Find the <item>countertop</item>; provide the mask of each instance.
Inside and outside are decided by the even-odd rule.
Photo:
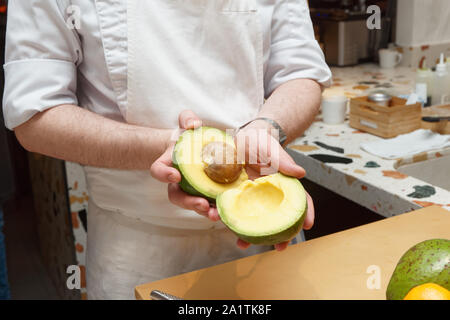
[[[447,155],[450,155],[450,149],[432,151],[407,158],[392,160],[387,160],[370,154],[360,149],[360,143],[383,139],[378,137],[352,128],[348,125],[348,121],[340,125],[330,125],[324,124],[319,117],[303,135],[288,146],[288,152],[296,162],[305,168],[308,179],[383,216],[388,217],[431,205],[438,205],[450,211],[450,192],[436,186],[430,186],[428,194],[414,191],[430,184],[423,181],[400,173],[396,170],[400,165]],[[414,85],[415,73],[412,68],[397,68],[389,70],[384,70],[373,64],[369,64],[346,68],[332,68],[334,85],[324,91],[324,96],[338,93],[353,97],[364,94],[365,91],[378,87],[389,88],[392,94],[401,95],[410,93]],[[346,163],[331,163],[336,157],[343,158],[338,161]],[[318,158],[317,154],[324,155]]]
[[[137,286],[135,292],[137,299],[149,299],[151,290],[160,290],[185,299],[365,299],[385,299],[385,292],[390,278],[400,257],[412,246],[424,240],[438,238],[450,238],[450,212],[437,206],[433,206],[405,214],[294,245],[281,252],[273,251],[237,260],[216,266]]]

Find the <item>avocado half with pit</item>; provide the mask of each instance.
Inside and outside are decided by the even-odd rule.
[[[239,238],[253,244],[268,245],[272,245],[292,239],[301,229],[306,215],[307,207],[307,202],[305,190],[298,179],[286,176],[280,173],[262,177],[252,181],[248,180],[240,184],[238,187],[230,189],[224,192],[217,197],[217,209],[223,223],[236,234]]]
[[[218,182],[210,178],[205,170],[208,166],[208,159],[205,159],[205,151],[209,151],[209,146],[226,145],[234,152],[236,148],[233,137],[221,130],[209,127],[202,127],[192,130],[186,130],[180,135],[174,148],[172,159],[174,167],[180,172],[182,178],[179,184],[182,190],[191,195],[204,197],[214,204],[218,195],[231,188],[235,188],[248,179],[248,176],[243,166],[237,167],[238,173],[234,174],[234,178],[228,183],[224,181]],[[235,168],[232,164],[231,168]]]

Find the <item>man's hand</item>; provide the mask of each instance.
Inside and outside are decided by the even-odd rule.
[[[304,169],[297,165],[293,160],[270,134],[270,129],[265,122],[256,121],[239,132],[236,137],[238,153],[245,155],[246,163],[253,162],[245,166],[250,179],[254,179],[261,176],[261,170],[270,170],[270,168],[275,162],[278,167],[271,169],[282,173],[301,179],[305,174]],[[205,199],[201,197],[192,196],[182,191],[178,184],[181,180],[181,175],[179,171],[172,167],[172,153],[177,136],[167,143],[166,150],[151,166],[151,172],[152,176],[160,181],[168,184],[168,196],[170,201],[174,204],[185,209],[192,210],[214,221],[219,221],[219,216],[216,208],[210,206],[209,202]],[[179,117],[179,123],[180,129],[193,129],[201,126],[201,120],[191,111],[183,111]],[[312,227],[314,220],[314,206],[311,197],[307,193],[308,209],[304,224],[304,229],[308,230]],[[261,134],[261,130],[263,130],[261,141],[255,144],[249,142],[256,132]],[[240,239],[236,242],[240,248],[244,249],[248,248],[250,244]],[[288,241],[275,245],[276,250],[284,250],[290,241]],[[253,155],[256,155],[256,161]]]
[[[216,208],[211,207],[208,201],[204,198],[189,195],[182,190],[178,184],[181,180],[181,175],[179,171],[172,167],[172,155],[174,146],[179,135],[174,135],[170,141],[168,141],[165,152],[152,164],[150,172],[153,177],[161,182],[168,183],[168,199],[174,204],[185,209],[192,210],[214,221],[219,221],[219,216]],[[191,111],[187,110],[180,113],[179,118],[179,128],[185,130],[200,127],[202,123],[200,119]]]

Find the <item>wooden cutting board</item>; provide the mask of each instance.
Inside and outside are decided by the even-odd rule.
[[[225,264],[203,269],[136,287],[135,293],[137,299],[149,299],[151,290],[160,290],[187,299],[367,299],[385,299],[385,291],[392,273],[400,257],[411,247],[417,243],[427,239],[440,238],[450,239],[450,212],[437,206],[433,206],[327,236],[290,246],[285,251],[279,252],[273,251],[233,261]],[[376,289],[376,275],[379,270],[380,288]],[[339,219],[339,212],[336,212],[336,219]],[[371,288],[367,286],[368,280]]]

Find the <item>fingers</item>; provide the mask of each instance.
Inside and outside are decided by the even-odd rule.
[[[179,118],[179,127],[183,129],[193,129],[201,126],[202,125],[202,121],[201,120],[193,111],[189,110],[185,110],[180,113]]]
[[[208,201],[205,199],[188,195],[184,192],[182,190],[178,184],[170,183],[168,186],[168,195],[170,202],[176,205],[185,209],[192,210],[196,211],[198,213],[206,216],[210,208]]]
[[[279,151],[279,171],[286,175],[294,177],[300,179],[304,177],[306,173],[304,169],[301,166],[297,165],[290,155],[280,146]]]
[[[251,244],[241,239],[238,239],[237,242],[237,246],[242,249],[244,250],[248,248],[250,245]]]
[[[210,207],[210,208],[208,212],[208,216],[207,216],[210,220],[215,221],[221,220],[220,219],[220,217],[216,208]]]
[[[307,230],[311,229],[314,223],[314,217],[315,217],[313,201],[311,197],[307,192],[306,197],[307,195],[307,200],[308,206],[307,215],[304,222],[303,229]],[[285,250],[288,246],[290,242],[291,241],[287,241],[275,245],[275,250],[280,251]]]
[[[282,251],[286,249],[289,243],[289,241],[287,241],[277,244],[275,244],[275,249],[278,251]]]
[[[153,163],[150,169],[151,175],[156,179],[164,183],[168,183],[168,193],[169,201],[178,206],[185,209],[194,211],[208,218],[213,221],[218,221],[220,218],[216,208],[210,207],[209,203],[205,198],[191,196],[184,192],[177,183],[181,181],[181,175],[179,171],[172,167],[172,162],[173,144]],[[193,129],[201,126],[202,122],[196,114],[190,110],[185,110],[180,113],[179,118],[179,125],[180,129]],[[179,132],[177,132],[176,136],[178,136]],[[177,139],[171,139],[175,141]]]
[[[216,209],[210,207],[209,203],[206,199],[199,197],[191,196],[187,194],[182,190],[178,184],[174,183],[170,183],[168,186],[168,193],[169,201],[174,204],[180,207],[188,210],[192,210],[203,216],[207,217],[213,221],[218,221],[219,217]]]
[[[305,171],[301,166],[297,165],[290,155],[282,148],[276,139],[264,132],[262,133],[255,130],[249,130],[241,132],[236,138],[236,142],[238,153],[238,157],[244,159],[249,166],[256,168],[259,168],[260,175],[267,175],[279,172],[299,179],[305,176]],[[241,155],[245,154],[245,158]]]
[[[304,222],[303,227],[304,230],[310,230],[312,227],[314,223],[315,214],[313,201],[311,197],[308,193],[306,193],[307,199],[307,203],[308,207],[307,211],[307,215]],[[286,241],[275,245],[275,250],[280,251],[285,250],[289,244],[290,241]]]
[[[180,173],[176,169],[172,167],[172,158],[173,146],[165,150],[165,152],[151,165],[150,171],[151,175],[156,179],[164,183],[176,183],[181,181],[181,177]]]
[[[307,198],[307,202],[308,208],[303,227],[304,230],[310,230],[313,226],[315,217],[315,213],[313,201],[311,197],[307,192],[306,194]]]
[[[237,246],[242,249],[244,250],[248,248],[251,244],[241,239],[238,239],[237,242]],[[274,244],[276,245],[274,246],[277,251],[281,251],[286,249],[289,244],[289,241],[286,241],[278,244]]]

